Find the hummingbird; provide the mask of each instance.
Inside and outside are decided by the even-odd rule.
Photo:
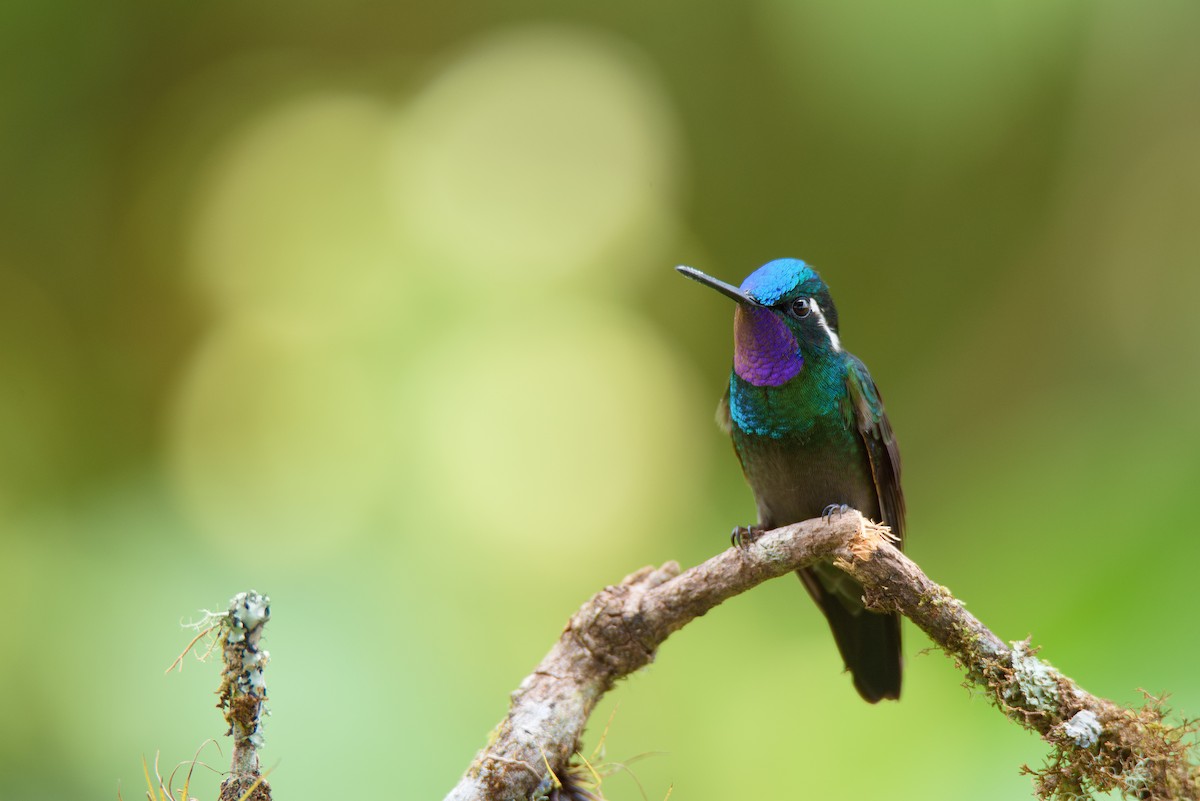
[[[837,311],[826,285],[811,267],[799,259],[785,258],[768,262],[754,271],[737,288],[686,265],[677,271],[735,300],[733,367],[716,415],[719,426],[728,433],[756,502],[758,527],[734,530],[734,541],[777,527],[854,508],[871,519],[887,524],[902,546],[905,514],[899,451],[879,393],[864,363],[842,347]],[[899,698],[902,666],[899,614],[877,614],[865,608],[862,585],[827,561],[796,572],[826,618],[857,692],[868,702]]]

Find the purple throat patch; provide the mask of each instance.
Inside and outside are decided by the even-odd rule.
[[[735,337],[734,368],[737,375],[754,386],[780,386],[799,374],[803,366],[803,358],[799,350],[797,340],[786,324],[769,309],[738,305],[735,314]]]

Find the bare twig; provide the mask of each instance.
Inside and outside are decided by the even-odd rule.
[[[877,611],[896,611],[908,617],[965,670],[969,681],[986,690],[994,703],[1012,720],[1037,733],[1055,747],[1047,767],[1036,773],[1036,790],[1044,797],[1077,798],[1091,791],[1119,790],[1136,799],[1200,799],[1200,776],[1189,762],[1185,738],[1190,726],[1169,727],[1157,702],[1135,711],[1091,695],[1034,654],[1025,641],[1007,645],[962,607],[946,588],[934,583],[910,560],[890,544],[890,532],[852,511],[829,520],[815,519],[767,532],[745,549],[732,548],[681,574],[677,563],[643,568],[594,596],[577,611],[545,658],[514,692],[509,711],[446,801],[527,799],[552,795],[561,776],[567,775],[586,722],[599,699],[618,680],[654,660],[655,650],[670,634],[727,599],[765,581],[822,560],[832,560],[864,585],[867,605]]]

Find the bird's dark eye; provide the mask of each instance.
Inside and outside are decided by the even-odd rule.
[[[790,313],[797,318],[806,318],[812,311],[812,303],[811,299],[802,297],[793,301],[790,306]]]

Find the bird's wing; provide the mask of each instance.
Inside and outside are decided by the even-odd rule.
[[[727,435],[731,434],[732,423],[729,399],[729,389],[727,387],[718,404],[715,416],[716,422],[721,431]]]
[[[900,454],[878,390],[863,363],[851,355],[847,378],[849,408],[845,410],[853,416],[853,422],[862,437],[869,459],[880,508],[885,522],[899,540],[902,547],[905,522],[905,505],[900,482],[901,469]]]

